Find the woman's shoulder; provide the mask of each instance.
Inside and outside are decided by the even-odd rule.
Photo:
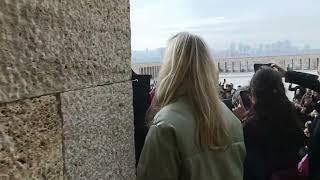
[[[178,100],[174,102],[167,105],[160,109],[160,111],[155,115],[153,123],[156,124],[160,124],[158,123],[165,124],[169,124],[174,126],[179,124],[187,122],[193,119],[193,115],[190,107],[187,102],[186,102],[183,100]]]

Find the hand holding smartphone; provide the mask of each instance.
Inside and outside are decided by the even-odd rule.
[[[265,64],[261,64],[257,63],[259,64],[254,64],[254,72],[257,72],[262,66],[266,66],[271,67],[272,63]]]
[[[241,91],[240,94],[239,102],[247,111],[251,108],[252,102],[251,104],[250,93],[249,91]]]
[[[238,103],[234,109],[233,108],[233,113],[243,122],[247,115],[251,107],[251,101],[249,91],[240,91],[240,95],[238,99]]]

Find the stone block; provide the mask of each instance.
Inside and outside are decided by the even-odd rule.
[[[131,82],[121,83],[75,91],[68,92],[61,94],[61,105],[64,122],[64,131],[65,179],[76,180],[89,179],[93,180],[98,179],[104,179],[113,180],[124,179],[129,180],[135,178],[134,145],[134,136]]]
[[[46,94],[79,89],[128,80],[131,76],[130,63],[131,54],[130,41],[129,0],[44,0],[26,0],[22,1],[10,0],[4,0],[0,2],[0,102],[9,102],[23,98],[36,97]]]
[[[62,120],[58,113],[58,104],[55,96],[43,96],[43,97],[31,99],[0,105],[0,179],[8,180],[43,179],[63,179],[63,165],[62,142]]]

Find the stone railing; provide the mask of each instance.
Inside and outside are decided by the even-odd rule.
[[[132,64],[132,68],[136,73],[140,74],[144,74],[151,75],[153,79],[157,79],[158,77],[159,72],[161,65],[161,63],[151,63],[149,64]]]
[[[293,56],[273,56],[255,57],[233,58],[217,59],[217,62],[220,72],[252,72],[253,70],[253,64],[258,63],[276,63],[283,67],[284,68],[289,68],[293,70],[316,70],[319,65],[319,63],[320,55],[297,55]]]
[[[320,55],[291,55],[289,56],[272,56],[254,57],[232,58],[222,58],[216,59],[217,64],[220,72],[226,73],[233,72],[253,72],[253,64],[258,63],[276,63],[285,68],[289,68],[293,70],[316,70],[319,65]],[[162,63],[151,63],[149,64],[132,64],[132,68],[136,73],[141,74],[145,74],[152,75],[153,78],[156,79],[158,78],[158,74]]]

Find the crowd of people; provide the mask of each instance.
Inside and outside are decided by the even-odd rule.
[[[310,89],[299,86],[299,85],[293,88],[292,85],[293,84],[290,84],[289,89],[290,91],[294,91],[294,95],[293,102],[295,106],[299,113],[300,114],[302,115],[302,119],[306,120],[304,121],[306,122],[311,119],[319,115],[320,109],[320,94],[317,92]]]
[[[318,118],[320,83],[317,76],[291,71],[286,71],[275,64],[260,67],[253,76],[248,86],[234,88],[233,84],[219,83],[218,70],[211,56],[205,43],[200,37],[187,33],[179,33],[169,40],[157,85],[153,90],[151,105],[147,115],[150,128],[137,166],[137,180],[153,179],[188,180],[224,179],[237,180],[277,180],[320,179],[320,122]],[[300,85],[295,87],[290,86],[290,90],[295,91],[294,100],[289,100],[282,80],[284,77],[287,82]]]
[[[229,83],[229,84],[226,83],[226,79],[224,79],[223,83],[219,82],[219,92],[222,99],[228,99],[232,98],[234,94],[236,92],[236,88],[235,90],[233,83]],[[239,89],[242,86],[238,86]]]

